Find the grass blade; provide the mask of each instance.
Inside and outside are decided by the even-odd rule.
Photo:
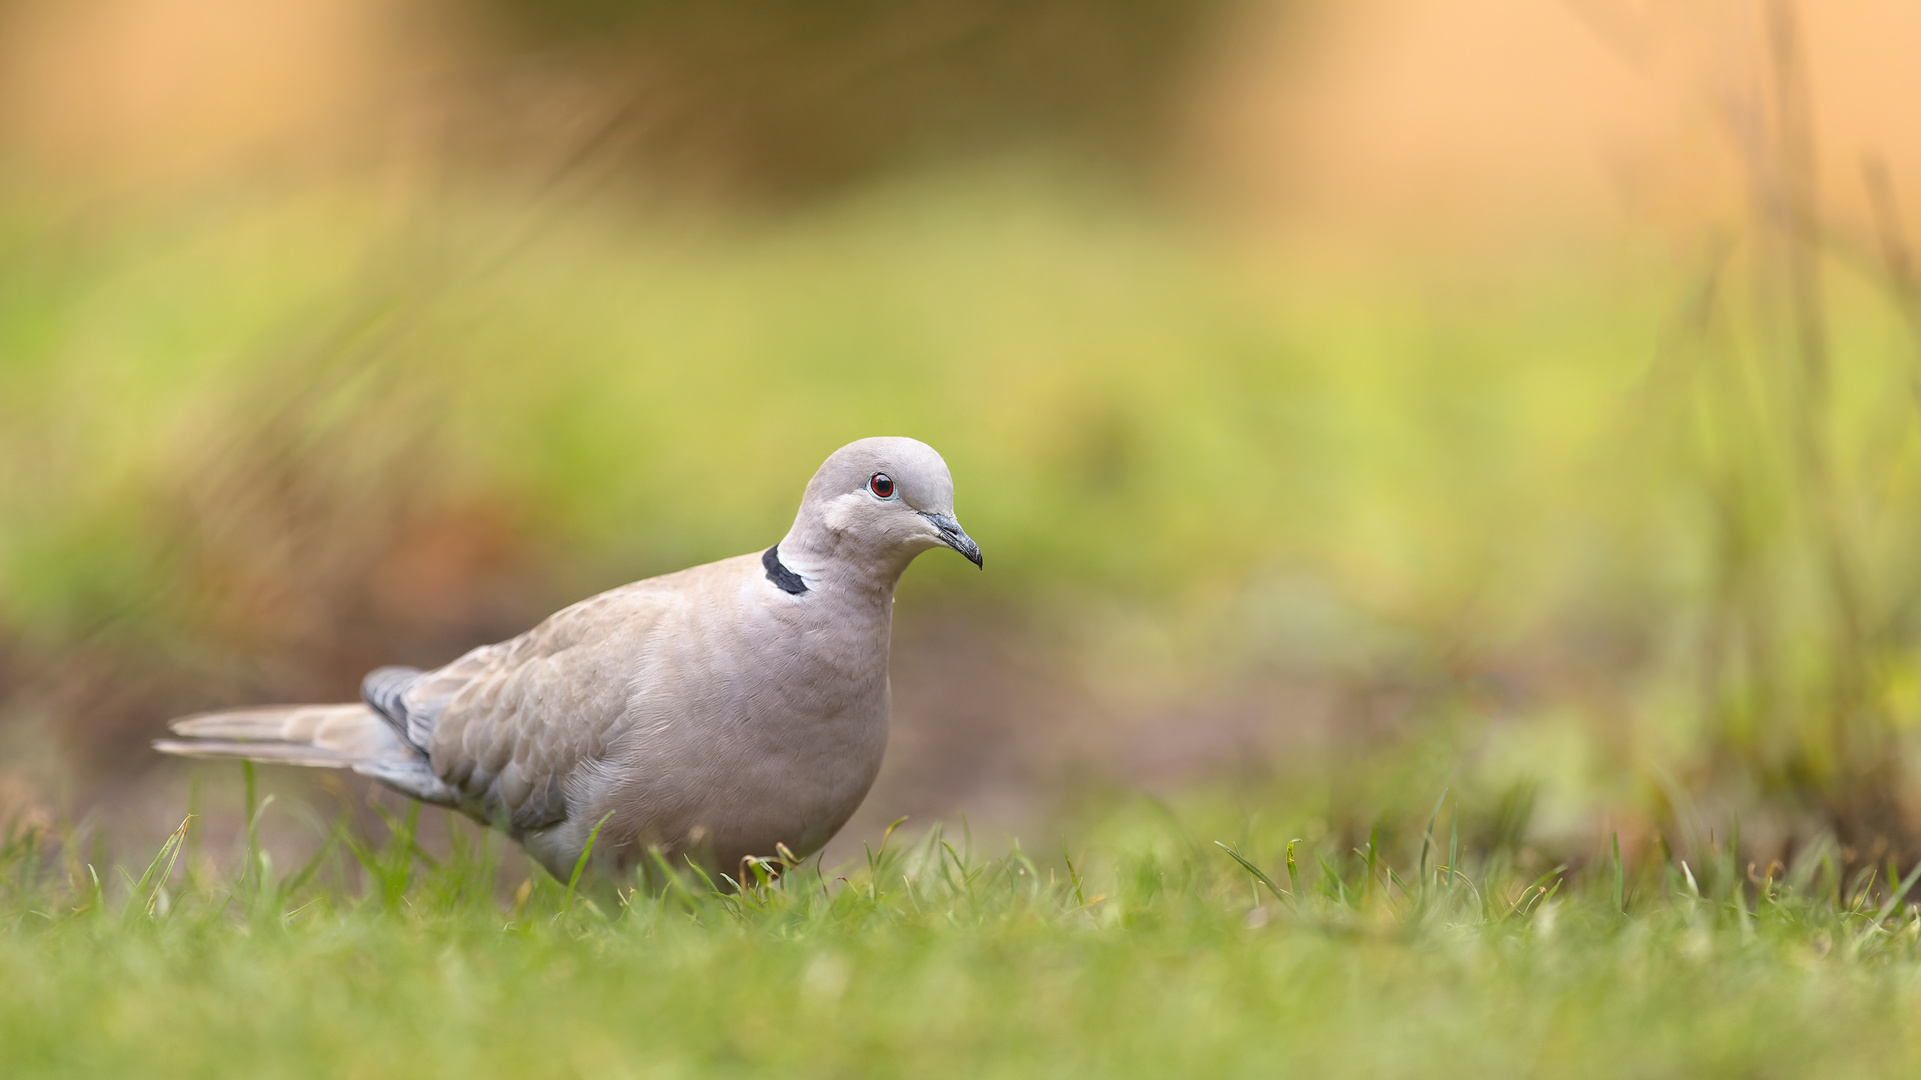
[[[1874,920],[1877,925],[1883,922],[1894,913],[1907,894],[1921,876],[1921,861],[1900,881],[1887,900],[1877,913]],[[1893,880],[1892,873],[1889,880]]]
[[[160,891],[170,877],[186,838],[192,818],[189,814],[163,844],[137,883],[133,884],[132,895],[125,913],[130,920],[136,910],[150,918],[155,914]],[[144,892],[145,900],[136,908],[134,901]]]
[[[1230,846],[1220,841],[1215,841],[1216,846],[1220,848],[1259,882],[1264,885],[1278,898],[1288,902],[1292,902],[1292,895],[1278,886],[1268,875]]]
[[[1613,909],[1620,914],[1626,915],[1625,900],[1625,877],[1620,852],[1618,833],[1612,833],[1612,899]]]
[[[258,832],[259,810],[257,803],[256,771],[253,761],[242,759],[241,764],[243,779],[245,824],[246,865],[240,885],[242,892],[246,892],[251,883],[257,892],[257,876],[260,850]]]
[[[1427,887],[1427,866],[1430,847],[1433,843],[1433,832],[1439,813],[1449,794],[1449,789],[1444,788],[1433,808],[1424,831],[1419,855],[1416,879],[1423,896]]]
[[[589,860],[596,843],[599,832],[606,822],[611,818],[613,811],[608,811],[596,823],[590,832],[583,850],[572,869],[559,914],[564,917],[571,908],[577,885]]]

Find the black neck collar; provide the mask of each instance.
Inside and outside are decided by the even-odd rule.
[[[778,553],[778,544],[764,551],[761,561],[766,571],[766,578],[786,593],[796,595],[808,592],[808,587],[799,575],[785,566],[780,560]]]

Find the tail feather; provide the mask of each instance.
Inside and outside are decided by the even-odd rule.
[[[212,739],[160,739],[151,743],[156,751],[177,756],[212,759],[241,759],[261,762],[332,768],[352,768],[356,763],[356,759],[341,752],[303,744]]]
[[[404,740],[391,722],[363,703],[246,708],[203,714],[172,721],[168,727],[180,738],[156,740],[152,746],[161,753],[190,757],[237,759],[316,767],[345,768],[375,778],[417,799],[451,806],[458,795],[436,777],[423,751]]]
[[[262,760],[289,760],[296,756],[313,759],[302,763],[349,766],[358,761],[403,760],[418,758],[419,752],[400,739],[390,724],[364,704],[352,704],[246,708],[198,715],[174,721],[168,727],[183,739],[162,741],[155,746],[166,753],[224,756],[258,756]]]

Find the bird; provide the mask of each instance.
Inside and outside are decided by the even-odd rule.
[[[388,665],[366,675],[358,703],[239,708],[175,719],[153,748],[165,754],[348,769],[426,804],[451,808],[505,833],[563,883],[591,861],[597,873],[631,874],[659,864],[741,870],[744,859],[805,859],[835,835],[864,800],[882,764],[890,722],[889,652],[895,588],[906,567],[922,552],[947,546],[984,569],[980,548],[955,519],[951,470],[934,448],[910,437],[873,437],[834,450],[809,481],[791,529],[771,548],[623,585],[566,607],[515,638],[478,647],[434,670]]]

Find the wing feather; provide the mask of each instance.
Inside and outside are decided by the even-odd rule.
[[[549,826],[568,818],[569,780],[609,751],[628,705],[628,674],[636,670],[654,628],[677,601],[675,592],[654,579],[604,593],[562,610],[518,638],[474,650],[442,668],[415,676],[402,697],[410,739],[417,731],[424,740],[436,777],[461,793],[463,803],[490,820],[506,821],[522,832]]]

